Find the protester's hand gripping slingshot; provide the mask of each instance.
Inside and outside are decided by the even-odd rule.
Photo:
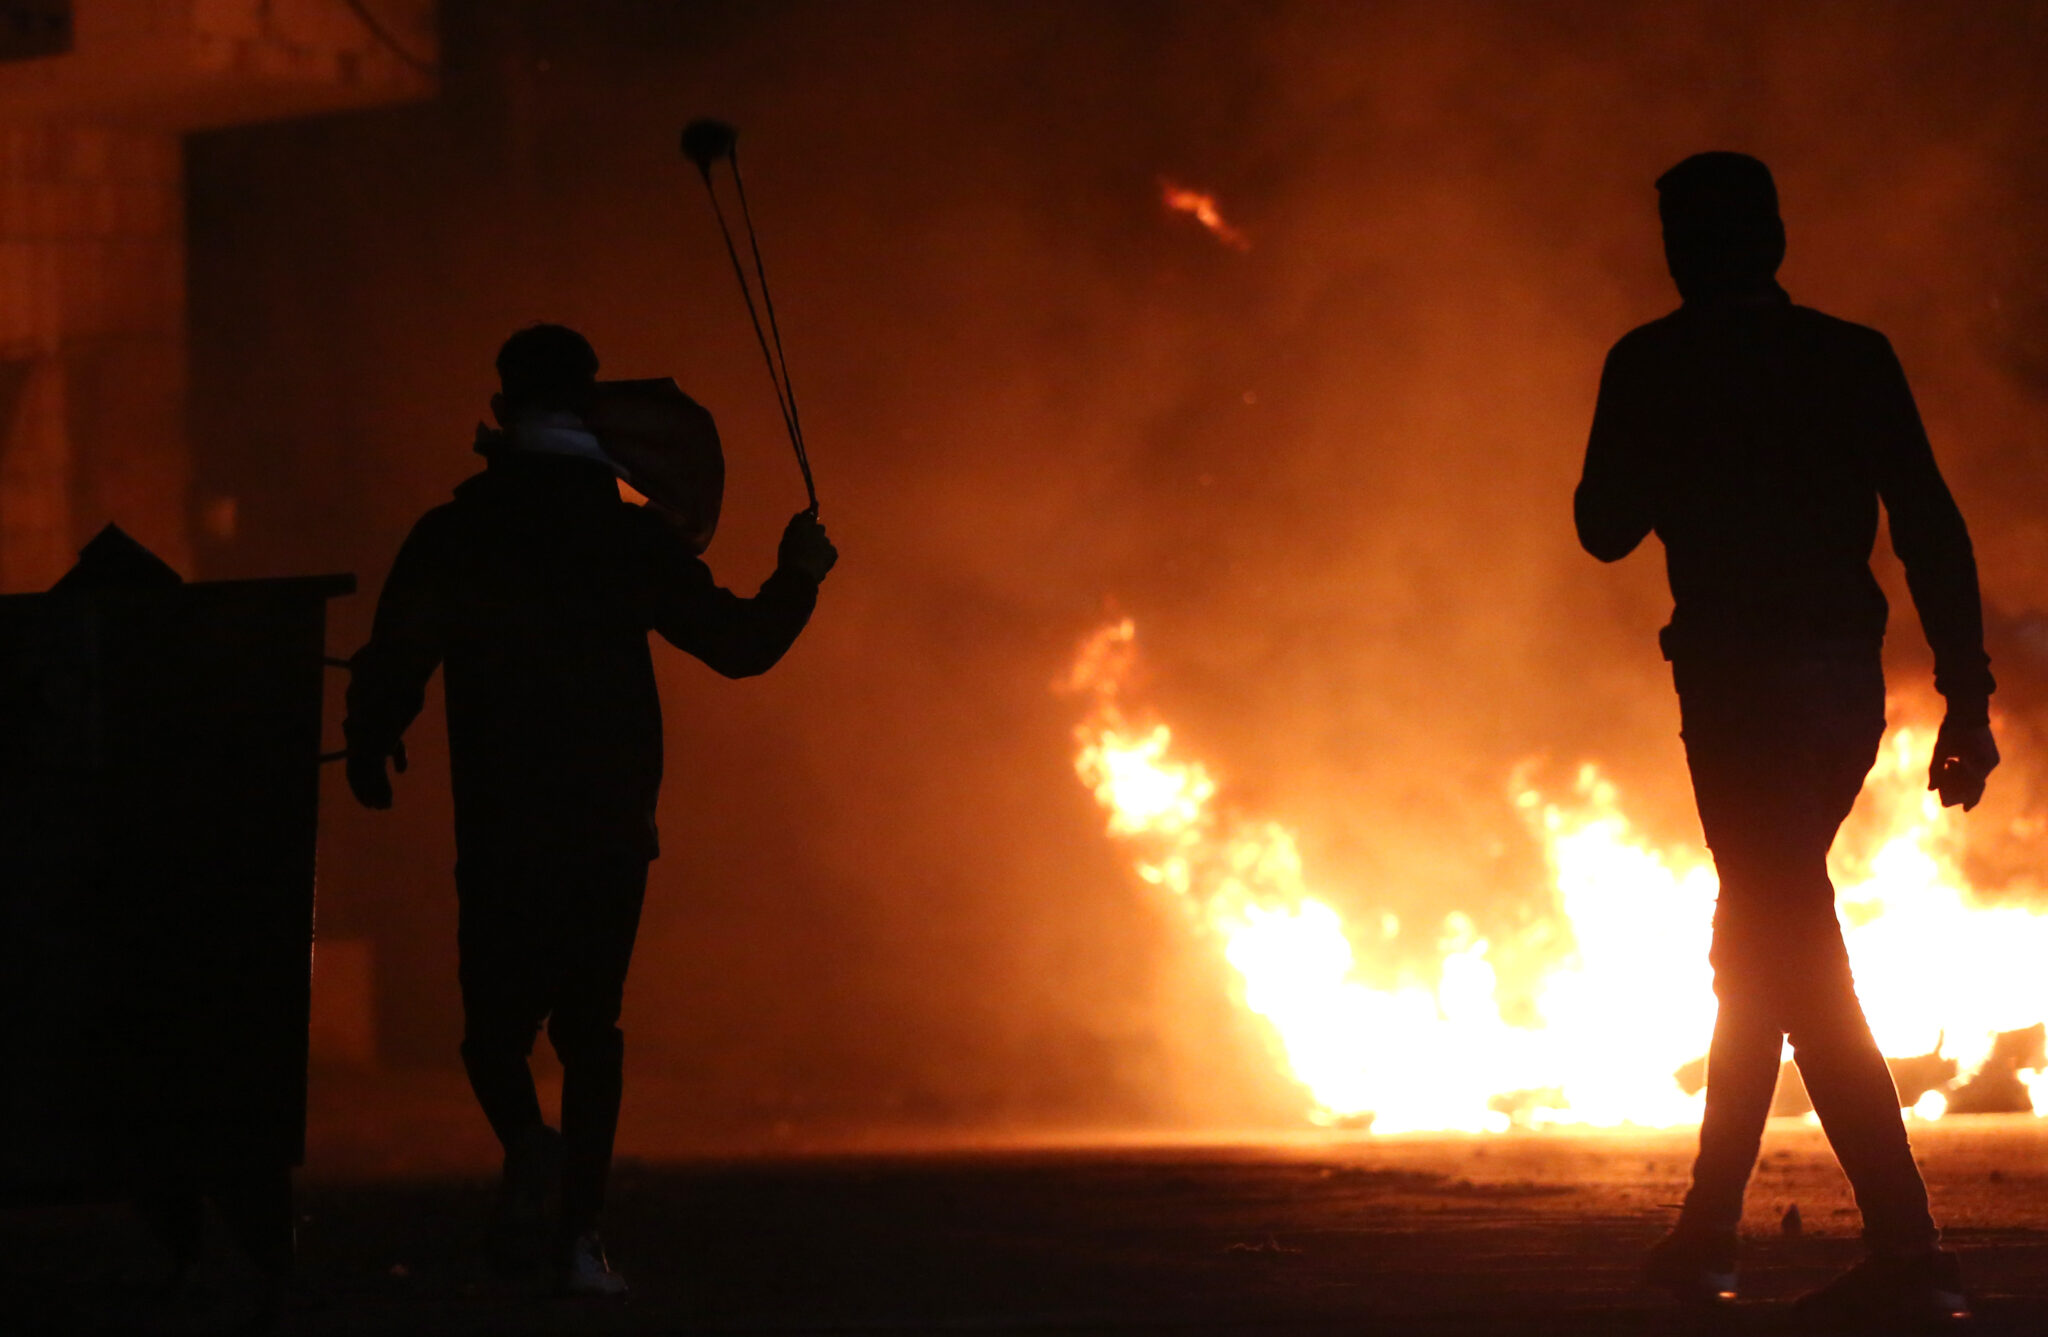
[[[681,134],[681,152],[699,169],[751,320],[806,488],[811,516],[817,516],[819,505],[775,310],[737,158],[737,131],[730,123],[704,117],[689,123]],[[760,296],[758,307],[714,182],[712,169],[721,159],[728,164],[746,233]],[[761,316],[765,309],[767,321],[765,328]]]

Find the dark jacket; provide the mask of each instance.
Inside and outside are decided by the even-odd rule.
[[[1880,648],[1888,605],[1870,569],[1880,499],[1936,664],[1936,684],[1959,719],[1983,719],[1993,683],[1984,650],[1977,574],[1967,529],[1936,464],[1903,371],[1884,335],[1793,304],[1773,285],[1744,299],[1689,304],[1623,337],[1607,357],[1575,508],[1581,544],[1601,561],[1619,560],[1653,530],[1663,540],[1675,608],[1663,642],[1671,659],[1782,654],[1817,645]]]
[[[345,729],[351,749],[388,751],[419,712],[427,679],[444,664],[452,781],[459,857],[501,857],[531,850],[628,848],[657,853],[653,813],[663,765],[660,707],[647,636],[650,629],[729,678],[763,673],[789,649],[815,606],[817,582],[795,569],[778,569],[749,600],[717,586],[708,568],[658,515],[620,500],[613,478],[598,464],[560,457],[501,455],[416,524],[396,559],[380,598],[371,639],[354,658]]]

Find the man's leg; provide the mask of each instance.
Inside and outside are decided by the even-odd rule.
[[[603,1206],[622,1095],[623,1037],[618,1025],[625,983],[643,902],[648,866],[645,857],[630,855],[585,861],[565,871],[565,915],[575,922],[560,924],[562,955],[549,1034],[564,1069],[562,1122],[564,1142],[563,1231],[569,1242],[595,1232]]]
[[[1769,796],[1760,787],[1759,734],[1744,684],[1679,674],[1684,722],[1683,737],[1699,815],[1720,882],[1710,955],[1719,1007],[1708,1059],[1705,1107],[1692,1183],[1681,1211],[1680,1229],[1731,1253],[1738,1233],[1746,1187],[1753,1170],[1780,1071],[1785,1029],[1765,989],[1771,892],[1764,864],[1755,855],[1755,832],[1769,820]]]
[[[461,1053],[472,1088],[501,1145],[511,1154],[544,1123],[528,1061],[534,1041],[547,1010],[547,976],[544,963],[536,959],[535,906],[536,890],[516,862],[469,858],[457,866],[459,973],[465,1022]]]
[[[1815,735],[1810,804],[1789,814],[1783,866],[1777,872],[1785,909],[1782,927],[1786,947],[1778,993],[1799,1068],[1819,1120],[1856,1195],[1872,1250],[1904,1254],[1927,1251],[1939,1242],[1922,1179],[1911,1152],[1894,1081],[1873,1038],[1857,995],[1826,866],[1826,854],[1842,821],[1850,811],[1876,753],[1882,724],[1846,711]],[[1842,700],[1854,699],[1856,682],[1843,687]]]
[[[1862,1210],[1868,1258],[1794,1305],[1799,1320],[1831,1330],[1950,1320],[1969,1311],[1957,1258],[1941,1248],[1921,1176],[1913,1159],[1895,1087],[1860,1007],[1825,865],[1826,847],[1851,805],[1877,746],[1877,726],[1845,720],[1832,735],[1816,730],[1815,741],[1827,740],[1808,791],[1817,804],[1803,811],[1810,821],[1789,821],[1783,830],[1804,840],[1804,847],[1788,848],[1783,872],[1785,954],[1776,988],[1807,1090]]]
[[[1707,1065],[1707,1094],[1692,1182],[1681,1209],[1681,1228],[1718,1243],[1731,1244],[1738,1234],[1745,1191],[1755,1163],[1780,1072],[1783,1034],[1775,1020],[1738,998],[1732,1001],[1724,994],[1718,1013]]]
[[[1865,1239],[1872,1252],[1907,1255],[1938,1245],[1939,1232],[1931,1216],[1925,1187],[1910,1147],[1893,1080],[1852,991],[1845,1000],[1819,1004],[1795,1022],[1792,1038],[1801,1074],[1823,1128],[1854,1191],[1863,1218]]]
[[[504,1151],[500,1194],[489,1225],[487,1251],[492,1268],[508,1276],[523,1275],[543,1265],[548,1254],[549,1218],[559,1181],[560,1137],[544,1122],[528,1061],[546,1007],[550,981],[536,913],[538,893],[528,866],[514,860],[487,861],[471,857],[458,868],[460,973],[466,1023],[461,1053],[471,1086]]]

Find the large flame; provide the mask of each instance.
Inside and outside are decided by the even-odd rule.
[[[1365,1120],[1374,1131],[1505,1129],[1513,1123],[1670,1126],[1698,1120],[1702,1096],[1684,1092],[1673,1074],[1706,1053],[1715,1010],[1706,958],[1717,880],[1704,850],[1655,848],[1630,826],[1614,786],[1592,765],[1581,766],[1569,795],[1553,798],[1519,782],[1512,798],[1543,843],[1554,885],[1556,921],[1569,930],[1544,963],[1526,1008],[1505,1016],[1489,943],[1460,912],[1442,921],[1433,978],[1406,978],[1372,955],[1401,928],[1387,915],[1360,934],[1310,888],[1292,831],[1279,823],[1220,810],[1217,781],[1201,763],[1178,754],[1169,726],[1129,711],[1121,694],[1135,655],[1135,627],[1126,619],[1085,641],[1064,686],[1091,703],[1078,732],[1077,772],[1107,813],[1110,834],[1138,850],[1137,874],[1178,901],[1221,950],[1243,1004],[1270,1024],[1274,1046],[1322,1122]],[[1958,1076],[1915,1103],[1920,1117],[1935,1117],[1991,1057],[1995,1037],[2048,1019],[2038,963],[2048,957],[2048,915],[1974,904],[1949,849],[1949,816],[1923,788],[1927,731],[1903,726],[1888,737],[1854,822],[1871,840],[1838,842],[1831,860],[1861,997],[1885,1054],[1955,1059]],[[2048,1112],[2048,1085],[2029,1067],[2016,1075]]]

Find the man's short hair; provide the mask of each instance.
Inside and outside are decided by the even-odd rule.
[[[557,324],[537,324],[514,333],[500,348],[495,363],[505,401],[514,408],[547,411],[583,411],[593,394],[599,362],[592,346],[580,333]]]
[[[1690,155],[1656,180],[1661,215],[1666,223],[1717,231],[1747,231],[1779,221],[1779,200],[1770,169],[1761,160],[1743,153],[1715,151]]]

